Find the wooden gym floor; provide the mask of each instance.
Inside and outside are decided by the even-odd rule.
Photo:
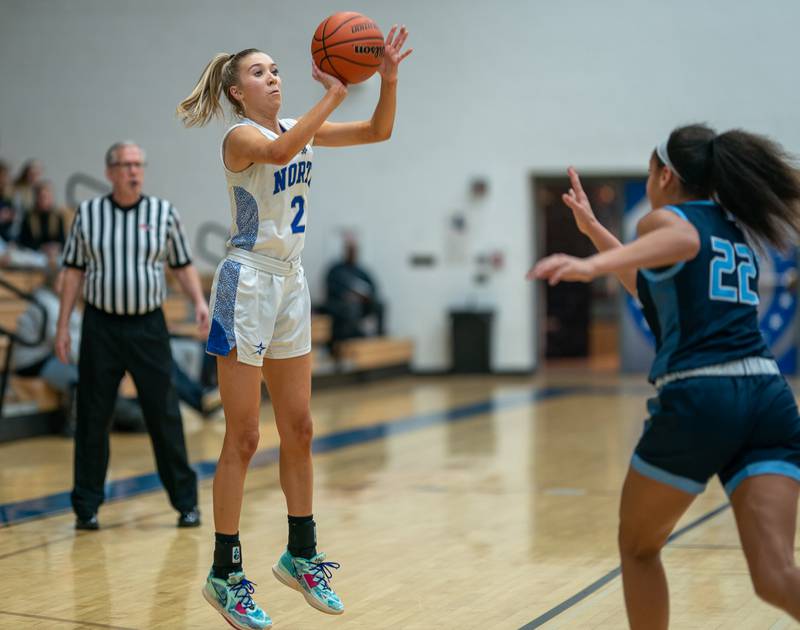
[[[533,378],[411,378],[315,393],[313,403],[316,428],[316,515],[320,548],[343,565],[333,582],[348,608],[343,618],[323,616],[272,577],[270,568],[285,544],[286,516],[275,463],[277,437],[268,407],[264,407],[261,449],[248,478],[242,526],[243,554],[248,577],[257,583],[257,598],[279,628],[417,628],[626,628],[615,540],[619,492],[633,445],[641,430],[645,400],[653,392],[642,379],[550,369]],[[109,491],[117,497],[100,510],[101,532],[75,532],[66,497],[71,485],[71,442],[54,436],[0,446],[0,628],[107,629],[228,628],[198,592],[209,569],[213,542],[210,477],[223,433],[222,418],[205,421],[184,410],[190,456],[204,476],[200,486],[203,527],[179,531],[162,489],[154,488],[152,453],[145,435],[113,435]],[[673,628],[794,628],[798,625],[754,597],[724,494],[714,481],[686,516],[663,556],[671,582]]]

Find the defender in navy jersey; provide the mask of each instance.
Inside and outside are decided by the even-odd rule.
[[[277,580],[300,592],[311,606],[327,614],[341,614],[345,607],[330,585],[332,570],[340,567],[316,550],[316,531],[312,511],[313,470],[311,453],[312,423],[310,409],[311,371],[310,298],[301,261],[308,216],[313,146],[348,146],[388,140],[395,118],[398,65],[412,50],[401,51],[408,35],[406,29],[393,27],[387,36],[380,68],[381,84],[380,96],[371,120],[334,123],[326,120],[347,96],[347,88],[337,79],[312,65],[312,77],[326,89],[323,98],[299,119],[279,118],[282,84],[275,61],[260,50],[246,49],[234,54],[218,54],[207,66],[193,92],[177,108],[187,126],[202,125],[221,112],[220,96],[224,94],[239,119],[222,138],[221,155],[231,207],[231,233],[226,257],[218,267],[212,289],[211,322],[207,351],[217,356],[220,389],[226,420],[226,433],[214,481],[213,501],[216,538],[213,567],[202,590],[204,597],[233,627],[247,629],[268,628],[272,620],[253,600],[254,585],[243,574],[239,526],[245,473],[258,444],[262,378],[267,382],[280,438],[280,481],[287,502],[289,533],[287,548],[272,569]]]
[[[656,354],[649,377],[659,394],[648,402],[649,419],[633,456],[621,497],[619,541],[626,606],[631,628],[659,629],[668,627],[668,591],[659,553],[677,522],[713,475],[718,477],[730,497],[756,594],[800,620],[800,572],[794,562],[794,537],[800,477],[800,420],[795,400],[758,328],[758,268],[755,241],[781,247],[796,242],[800,229],[800,178],[780,147],[765,138],[737,130],[718,135],[703,124],[678,128],[652,154],[646,193],[653,209],[639,222],[637,239],[624,246],[596,220],[576,172],[570,168],[571,190],[562,198],[572,211],[578,227],[601,252],[584,260],[559,253],[541,260],[527,275],[555,284],[561,281],[587,281],[612,272],[640,302],[656,340]]]
[[[698,233],[700,248],[695,258],[656,270],[641,268],[637,276],[637,290],[646,320],[655,336],[658,351],[650,373],[650,380],[654,381],[668,373],[722,363],[747,357],[772,357],[758,326],[758,270],[755,253],[734,218],[715,202],[698,200],[663,208],[690,223]]]

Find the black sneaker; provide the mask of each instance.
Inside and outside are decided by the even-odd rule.
[[[77,516],[75,523],[75,530],[97,530],[100,528],[98,519],[96,514],[92,514],[91,517],[85,520]]]
[[[200,518],[200,513],[197,507],[195,507],[190,510],[185,512],[181,512],[177,523],[177,527],[182,528],[199,527],[201,523]]]

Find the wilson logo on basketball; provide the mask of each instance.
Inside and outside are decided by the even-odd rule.
[[[361,32],[372,29],[378,29],[378,25],[372,22],[363,23],[354,25],[350,29],[353,34]]]
[[[355,45],[354,50],[356,54],[362,54],[371,55],[377,58],[384,55],[384,46],[373,46]]]

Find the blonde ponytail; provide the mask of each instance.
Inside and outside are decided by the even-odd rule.
[[[228,64],[235,56],[227,53],[219,53],[209,62],[203,71],[200,78],[190,94],[177,106],[177,114],[186,127],[199,126],[205,126],[213,117],[225,115],[219,98],[223,87],[223,72],[226,64]]]
[[[220,100],[220,93],[224,93],[229,102],[237,115],[243,117],[245,113],[241,103],[233,98],[230,93],[230,88],[238,84],[239,64],[247,56],[261,51],[254,48],[247,48],[235,54],[219,53],[209,62],[191,93],[177,106],[177,113],[179,117],[187,127],[206,125],[215,116],[225,116]]]

